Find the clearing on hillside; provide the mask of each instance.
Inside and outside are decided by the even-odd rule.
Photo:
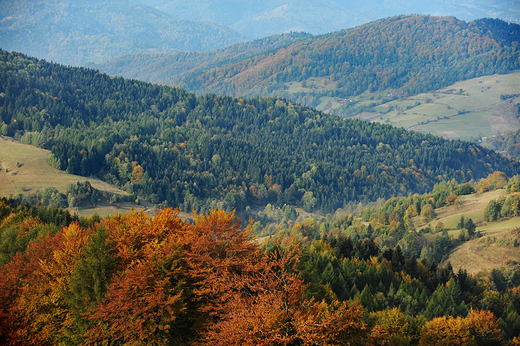
[[[460,232],[456,227],[463,215],[466,220],[471,218],[483,237],[466,241],[451,251],[450,255],[444,265],[449,261],[456,272],[460,268],[464,269],[473,274],[483,270],[490,270],[504,266],[513,268],[520,266],[520,248],[514,246],[515,239],[520,243],[520,216],[488,223],[484,219],[484,212],[486,207],[491,200],[496,200],[508,193],[503,189],[482,193],[463,196],[459,196],[460,201],[457,206],[449,206],[436,209],[437,217],[430,224],[434,230],[441,221],[451,237],[458,237]],[[415,220],[418,230],[427,225],[421,221],[419,216]]]
[[[520,129],[520,121],[518,117],[518,104],[520,104],[520,70],[509,74],[485,76],[458,82],[444,89],[395,100],[381,104],[383,98],[389,95],[392,91],[384,91],[372,94],[363,94],[359,96],[365,106],[371,105],[373,108],[355,116],[360,119],[384,123],[417,131],[439,135],[451,139],[481,139],[485,137],[493,136],[499,131],[515,131]]]
[[[123,196],[129,194],[116,187],[93,177],[89,178],[70,174],[56,169],[47,163],[50,151],[21,143],[9,137],[0,136],[0,197],[14,196],[20,193],[25,194],[35,193],[39,190],[43,191],[46,187],[55,187],[61,193],[66,193],[66,186],[71,183],[89,181],[93,187],[100,191]],[[134,209],[139,210],[143,209],[149,214],[153,213],[154,205],[146,201],[140,200],[139,204],[132,202],[125,201],[114,203],[100,203],[94,207],[81,207],[70,211],[86,217],[96,214],[102,217],[113,214],[127,212]],[[178,215],[183,219],[191,219],[192,215],[182,212]]]

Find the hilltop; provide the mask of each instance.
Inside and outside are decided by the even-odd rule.
[[[249,37],[256,38],[293,31],[303,31],[315,34],[322,34],[352,27],[387,17],[408,13],[442,16],[450,15],[467,21],[485,17],[496,18],[506,21],[519,23],[520,5],[513,1],[503,2],[484,0],[463,0],[454,2],[450,1],[435,0],[424,2],[406,0],[390,1],[378,0],[368,1],[352,0],[347,2],[339,0],[325,0],[317,2],[306,0],[250,0],[246,1],[228,0],[203,0],[189,3],[179,0],[131,0],[135,2],[156,8],[178,19],[195,20],[209,20],[229,27]]]
[[[400,16],[381,20],[350,29],[312,37],[296,36],[294,42],[276,37],[266,39],[270,44],[262,51],[264,41],[234,45],[233,49],[201,54],[151,55],[128,56],[92,66],[110,74],[179,86],[199,94],[210,92],[235,96],[251,96],[256,95],[284,97],[298,103],[343,116],[354,116],[364,112],[380,112],[386,108],[395,106],[392,101],[399,102],[411,96],[446,88],[458,82],[485,76],[508,73],[520,68],[518,41],[520,26],[498,20],[484,19],[466,22],[450,17],[412,16]],[[416,106],[412,103],[405,103],[410,107]]]
[[[187,52],[144,54],[130,54],[117,57],[103,62],[86,64],[87,67],[96,69],[113,76],[121,76],[127,78],[133,78],[153,83],[157,83],[170,85],[175,83],[180,76],[188,73],[220,67],[267,51],[273,51],[281,47],[287,46],[293,42],[310,36],[308,33],[294,33],[276,35],[265,38],[232,45],[221,49],[204,52]]]
[[[520,52],[516,42],[520,36],[520,26],[490,19],[477,20],[469,23],[449,17],[413,16],[400,16],[381,20],[354,28],[298,41],[273,53],[263,54],[223,67],[189,74],[181,78],[177,84],[197,93],[212,92],[233,95],[273,95],[285,97],[302,104],[316,107],[322,97],[340,97],[345,99],[366,92],[387,90],[397,97],[412,95],[445,87],[457,81],[497,73],[505,73],[520,68],[518,57]],[[348,115],[355,104],[347,103],[335,110],[336,114]]]

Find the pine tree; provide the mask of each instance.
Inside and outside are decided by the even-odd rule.
[[[514,307],[513,303],[509,303],[506,308],[499,322],[499,326],[502,332],[502,336],[507,339],[511,339],[514,337],[520,336],[520,317]]]

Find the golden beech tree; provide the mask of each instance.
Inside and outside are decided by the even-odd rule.
[[[234,214],[215,210],[206,215],[195,215],[193,224],[186,224],[178,216],[178,211],[164,209],[150,219],[146,214],[136,212],[111,218],[104,223],[114,248],[116,268],[113,279],[104,298],[95,308],[89,317],[92,327],[85,333],[88,343],[117,343],[137,345],[164,345],[174,343],[185,344],[196,339],[221,313],[226,302],[225,295],[239,284],[234,281],[235,274],[245,271],[258,249],[253,241],[250,225],[242,229]]]
[[[488,311],[479,311],[471,310],[466,318],[456,317],[458,318],[442,316],[426,323],[421,330],[420,345],[465,345],[470,346],[475,345],[500,345],[502,341],[497,321],[492,312]]]

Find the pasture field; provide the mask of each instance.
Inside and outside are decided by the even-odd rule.
[[[485,76],[456,83],[446,88],[432,92],[395,100],[385,103],[381,103],[384,95],[389,95],[388,91],[371,94],[366,93],[359,96],[359,105],[367,106],[374,102],[379,105],[353,117],[369,121],[385,123],[413,130],[440,135],[446,138],[477,139],[494,135],[499,131],[515,131],[520,129],[520,123],[517,106],[520,102],[520,70],[509,74]],[[511,98],[501,99],[501,95],[515,95]]]
[[[62,193],[66,193],[66,186],[70,183],[83,182],[87,180],[98,190],[122,195],[127,193],[96,178],[88,178],[71,174],[55,169],[47,163],[47,159],[50,154],[50,151],[23,144],[8,137],[1,136],[0,139],[0,196],[6,196],[18,194],[34,193],[47,187],[55,187]]]
[[[366,121],[379,122],[421,132],[439,135],[445,138],[480,141],[484,137],[494,136],[499,131],[515,131],[520,129],[520,123],[517,104],[520,104],[520,70],[509,74],[485,76],[458,82],[443,89],[408,97],[385,101],[395,97],[393,89],[387,89],[371,93],[365,92],[359,95],[345,98],[324,96],[320,97],[316,108],[324,112],[337,113]],[[312,77],[302,81],[296,81],[284,83],[290,95],[302,92],[312,95],[331,90],[336,90],[337,83],[325,77]],[[502,100],[501,95],[514,95]]]
[[[489,270],[505,266],[514,267],[520,265],[520,248],[514,248],[514,239],[520,240],[520,217],[512,218],[489,223],[484,220],[484,211],[489,202],[493,199],[497,199],[506,193],[505,190],[495,190],[484,194],[463,196],[460,197],[460,206],[450,206],[437,209],[437,218],[430,223],[434,229],[440,221],[444,224],[444,228],[448,229],[448,234],[452,237],[458,237],[460,230],[455,229],[462,215],[466,220],[471,218],[481,233],[483,237],[464,242],[452,250],[448,259],[456,271],[460,268],[464,269],[473,274],[483,270]],[[416,229],[424,228],[426,224],[420,221],[420,217],[415,217]]]
[[[89,181],[91,185],[102,192],[120,195],[127,195],[127,193],[114,186],[95,178],[89,178],[70,174],[56,169],[47,163],[47,159],[50,154],[50,151],[23,144],[8,137],[0,136],[0,197],[6,197],[18,194],[28,194],[43,190],[47,187],[54,187],[62,193],[66,193],[66,186],[71,183]],[[94,208],[80,208],[70,211],[83,216],[90,216],[96,213],[101,216],[105,216],[111,214],[129,211],[133,208],[138,209],[144,209],[151,212],[153,205],[146,203],[141,205],[130,202],[115,203],[117,204],[102,203]]]

